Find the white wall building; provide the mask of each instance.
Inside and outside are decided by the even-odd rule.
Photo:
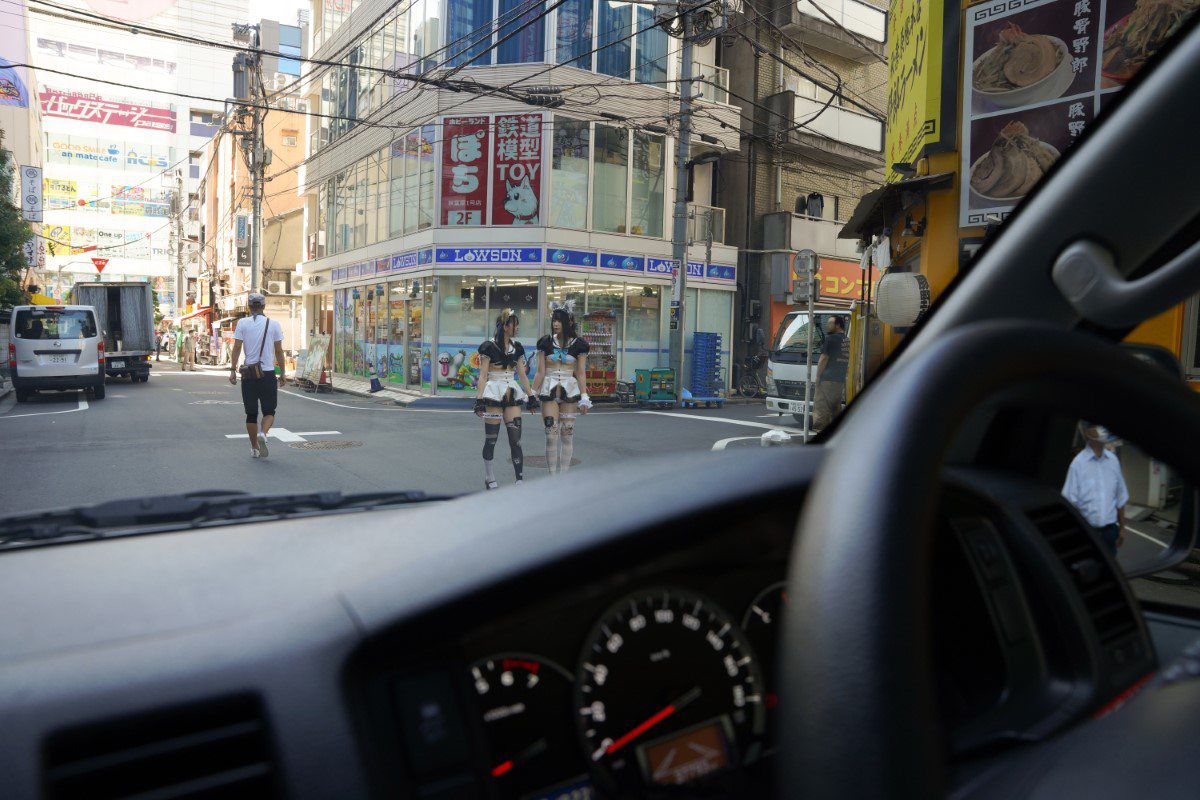
[[[58,241],[46,243],[48,288],[62,292],[76,280],[94,280],[98,274],[91,257],[107,258],[103,279],[145,279],[154,282],[162,312],[181,306],[183,295],[176,290],[176,261],[173,255],[171,195],[181,183],[184,245],[182,260],[190,291],[195,291],[198,263],[191,240],[199,235],[194,199],[199,179],[199,153],[219,126],[225,98],[232,95],[231,50],[155,37],[153,30],[165,30],[215,42],[232,43],[231,23],[248,21],[248,0],[145,0],[127,3],[65,1],[83,13],[120,17],[146,27],[141,35],[113,28],[96,19],[67,20],[62,13],[43,8],[31,8],[30,48],[38,73],[45,148],[45,235]]]

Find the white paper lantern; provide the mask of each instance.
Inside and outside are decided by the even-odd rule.
[[[908,327],[914,324],[929,307],[931,302],[931,291],[928,279],[920,273],[889,272],[883,275],[877,285],[876,313],[879,319],[885,323],[894,327]]]

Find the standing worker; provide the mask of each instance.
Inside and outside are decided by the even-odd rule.
[[[813,431],[820,431],[830,424],[840,411],[848,371],[849,353],[849,345],[844,316],[834,315],[828,320],[826,337],[821,349],[821,354],[815,375],[816,387],[813,403],[814,420]]]
[[[195,371],[195,365],[196,342],[193,331],[190,327],[184,330],[182,334],[182,350],[181,367],[183,371]]]
[[[236,385],[240,374],[242,381],[241,391],[246,417],[246,428],[252,447],[251,458],[266,458],[268,454],[267,436],[275,420],[278,393],[277,389],[285,383],[282,342],[284,337],[281,325],[264,315],[265,297],[258,293],[250,293],[248,300],[249,316],[238,320],[234,334],[234,341],[229,378],[230,383]],[[236,364],[245,346],[245,363],[239,370]],[[261,432],[257,423],[260,406],[262,414]]]
[[[1112,439],[1102,426],[1081,422],[1080,427],[1087,445],[1073,458],[1061,493],[1097,531],[1113,556],[1125,540],[1125,518],[1124,509],[1130,498],[1117,456],[1105,446]]]

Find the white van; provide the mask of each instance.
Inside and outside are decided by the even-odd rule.
[[[24,402],[37,390],[86,390],[93,399],[102,399],[105,394],[104,348],[93,307],[80,305],[48,306],[15,306],[12,312],[8,359],[17,401]]]
[[[781,322],[771,345],[768,361],[766,405],[769,411],[781,414],[791,413],[798,424],[802,424],[805,407],[806,383],[810,374],[815,377],[817,363],[824,343],[829,318],[839,315],[848,320],[847,311],[815,309],[816,324],[812,331],[814,356],[810,361],[807,353],[809,316],[806,311],[793,311],[788,313]]]

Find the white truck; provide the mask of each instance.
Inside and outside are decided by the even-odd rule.
[[[94,307],[105,348],[105,372],[108,377],[127,375],[133,383],[148,381],[155,348],[155,332],[152,287],[148,282],[126,282],[98,282],[76,283],[71,291],[72,303]]]
[[[814,309],[816,324],[813,330],[813,352],[811,360],[807,352],[809,316],[806,310],[791,311],[783,318],[772,342],[768,357],[766,405],[769,411],[781,414],[792,414],[797,423],[803,425],[807,381],[815,376],[829,318],[836,315],[849,319],[847,311],[835,309]],[[810,400],[815,394],[815,383]]]

